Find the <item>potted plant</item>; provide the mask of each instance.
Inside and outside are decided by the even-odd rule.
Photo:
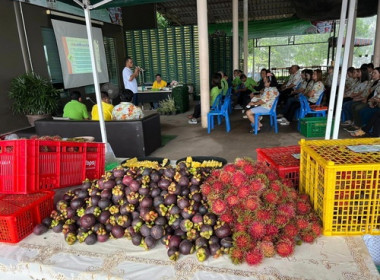
[[[159,102],[159,106],[158,111],[160,114],[175,114],[177,110],[175,106],[175,103],[173,98],[169,97],[165,100],[163,100]]]
[[[14,78],[11,82],[9,96],[12,101],[12,109],[14,113],[20,113],[26,115],[30,124],[34,127],[34,121],[38,119],[45,118],[49,116],[56,111],[58,107],[59,97],[58,90],[54,88],[52,84],[47,80],[34,73],[27,73]]]

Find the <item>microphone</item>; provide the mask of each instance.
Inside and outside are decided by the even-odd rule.
[[[88,100],[92,102],[93,104],[97,104],[97,103],[93,101],[90,97],[86,97],[86,100]]]

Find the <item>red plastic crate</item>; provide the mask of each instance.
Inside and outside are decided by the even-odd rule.
[[[0,141],[0,192],[12,194],[24,194],[53,188],[59,186],[60,155],[59,150],[60,143],[57,141],[31,140],[25,140],[14,140]]]
[[[63,141],[27,140],[20,140],[0,141],[0,192],[8,194],[24,194],[57,188],[78,185],[85,179],[86,169],[86,147],[87,143]]]
[[[53,202],[55,193],[52,191],[43,191],[45,192],[25,195],[5,195],[0,198],[0,242],[17,243],[31,233],[35,225],[41,223],[42,219],[49,216],[54,207]]]
[[[104,173],[105,169],[105,144],[103,143],[87,143],[86,146],[86,175],[85,173],[86,178],[90,179],[91,180],[100,178]]]
[[[294,157],[293,154],[300,154],[300,146],[288,146],[286,147],[264,148],[260,148],[256,149],[257,155],[257,161],[266,162],[270,166],[274,167],[278,171],[280,178],[286,178],[290,179],[293,183],[293,187],[298,187],[299,183],[299,178],[300,160]]]

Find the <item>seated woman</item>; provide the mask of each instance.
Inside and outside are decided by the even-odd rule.
[[[373,114],[371,118],[366,125],[362,128],[353,132],[351,132],[351,136],[356,137],[366,136],[367,137],[380,137],[380,109]]]
[[[214,73],[212,79],[212,88],[210,94],[210,106],[213,104],[217,96],[222,93],[221,76],[219,73]],[[189,124],[196,124],[198,123],[197,119],[200,117],[201,113],[201,107],[200,103],[194,107],[194,111],[193,114],[188,116],[189,120],[188,121]]]
[[[265,86],[264,90],[259,99],[255,102],[251,102],[247,105],[252,107],[250,109],[246,111],[246,114],[251,123],[251,126],[254,127],[255,123],[255,117],[254,115],[258,113],[269,113],[276,98],[279,94],[279,93],[278,89],[274,86],[276,84],[271,82],[270,77],[266,77],[264,80],[264,86]],[[262,124],[259,121],[258,128],[259,131],[262,126]],[[254,132],[251,128],[250,133]]]
[[[368,89],[368,93],[366,97],[362,99],[362,102],[354,102],[351,108],[353,116],[353,122],[357,128],[357,129],[366,124],[371,117],[373,113],[377,111],[380,107],[377,107],[380,97],[380,67],[378,67],[373,70],[372,75],[371,87]]]
[[[112,112],[112,119],[115,120],[131,120],[140,119],[144,117],[142,110],[138,107],[131,103],[133,98],[133,93],[132,91],[127,89],[128,90],[123,90],[120,95],[121,100],[120,104],[115,106]]]
[[[261,79],[259,80],[258,85],[254,87],[254,90],[257,92],[259,92],[265,89],[264,81],[268,74],[272,74],[271,77],[271,82],[274,87],[277,87],[278,85],[276,78],[271,72],[270,70],[263,68],[260,72]]]
[[[353,116],[352,105],[359,103],[366,99],[368,95],[368,91],[371,85],[368,70],[366,66],[362,66],[359,73],[358,74],[358,78],[360,79],[360,83],[357,83],[353,90],[353,91],[350,96],[351,100],[343,103],[342,109],[342,113],[343,113],[346,119],[346,121],[341,125],[344,126],[349,126],[353,125]]]
[[[324,85],[322,81],[322,71],[319,69],[313,71],[312,78],[313,82],[312,87],[310,90],[306,89],[304,94],[308,100],[309,104],[312,105],[316,104],[320,96],[324,91],[325,90]],[[298,102],[300,101],[292,103],[289,107],[289,108],[285,114],[284,112],[284,117],[280,120],[280,124],[283,125],[289,125],[293,118],[297,109],[301,107],[300,102]]]

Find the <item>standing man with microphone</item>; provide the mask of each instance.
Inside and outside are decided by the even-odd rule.
[[[138,106],[138,87],[136,78],[139,76],[140,68],[141,67],[136,66],[134,71],[133,73],[132,68],[134,65],[133,59],[131,57],[127,57],[125,61],[125,67],[122,72],[123,80],[124,84],[124,88],[132,91],[134,95],[133,96],[133,104],[137,106]]]

